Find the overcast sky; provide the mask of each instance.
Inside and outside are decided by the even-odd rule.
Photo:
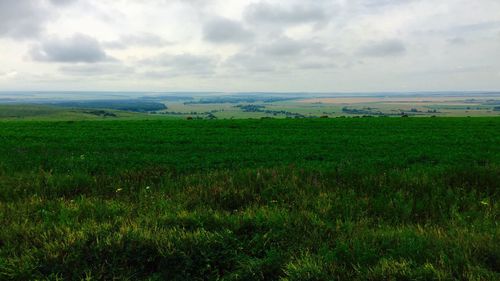
[[[0,0],[0,90],[116,90],[173,91],[178,90],[229,91],[314,91],[329,92],[350,91],[500,90],[500,0],[490,0],[245,0]]]

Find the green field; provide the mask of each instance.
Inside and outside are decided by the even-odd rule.
[[[57,121],[0,121],[0,280],[403,280],[500,280],[500,118],[360,118],[232,120],[147,120]]]
[[[76,120],[91,120],[114,119],[120,118],[135,119],[143,117],[145,115],[139,113],[107,109],[105,110],[68,108],[44,105],[35,105],[31,104],[21,105],[17,104],[13,105],[0,104],[0,121],[8,121],[31,120],[45,121]]]

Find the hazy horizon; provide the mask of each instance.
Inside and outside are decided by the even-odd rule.
[[[50,103],[62,101],[95,100],[135,100],[144,98],[161,100],[162,97],[189,97],[193,98],[216,97],[242,97],[246,96],[255,97],[275,97],[298,98],[317,98],[326,97],[337,98],[354,97],[358,98],[365,97],[418,97],[422,98],[435,97],[461,97],[465,99],[476,98],[487,98],[500,99],[500,91],[441,91],[419,92],[229,92],[187,91],[86,91],[0,91],[0,104],[17,103]]]

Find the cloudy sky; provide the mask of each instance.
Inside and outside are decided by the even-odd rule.
[[[174,91],[178,90],[227,91],[314,91],[319,92],[469,90],[500,90],[500,0],[233,0],[0,0],[0,90],[115,90]]]

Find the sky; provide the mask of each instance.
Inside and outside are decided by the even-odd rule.
[[[500,0],[219,0],[0,0],[0,91],[70,91],[210,91],[239,92],[263,91],[286,92],[463,91],[500,90]]]

